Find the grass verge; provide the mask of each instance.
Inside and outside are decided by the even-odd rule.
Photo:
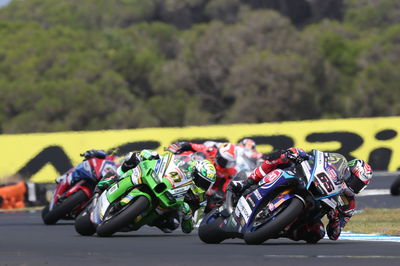
[[[377,209],[367,208],[360,212],[355,213],[349,222],[345,225],[344,231],[348,231],[356,233],[376,233],[381,234],[400,235],[400,209]]]

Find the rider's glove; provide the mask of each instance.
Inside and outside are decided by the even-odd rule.
[[[90,149],[92,150],[87,150],[87,151],[79,155],[82,156],[86,159],[85,160],[92,158],[96,158],[103,159],[106,157],[107,153],[103,150],[102,150]]]
[[[227,188],[228,190],[233,192],[235,194],[242,194],[242,192],[243,192],[251,186],[257,182],[255,180],[251,178],[247,178],[246,180],[240,180],[238,181],[232,180],[229,184]]]
[[[114,182],[117,177],[117,174],[111,171],[110,171],[99,181],[95,188],[94,193],[94,194],[98,193],[100,194],[106,189]]]
[[[174,154],[179,154],[185,151],[187,151],[192,150],[191,146],[189,142],[176,142],[167,147],[167,150]]]
[[[285,153],[287,158],[291,161],[298,164],[309,158],[308,154],[303,150],[299,148],[289,148],[291,149],[287,149]]]
[[[101,194],[104,190],[103,186],[101,185],[99,185],[101,186],[97,185],[94,190],[93,193],[94,194]]]

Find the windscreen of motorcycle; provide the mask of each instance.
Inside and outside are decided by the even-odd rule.
[[[187,158],[174,157],[173,159],[168,161],[168,162],[165,166],[165,170],[163,175],[163,179],[167,179],[171,185],[172,189],[169,190],[169,194],[170,192],[174,198],[179,198],[183,197],[190,188],[193,182],[191,178],[187,175],[189,164],[190,166],[190,160],[186,160]]]
[[[338,194],[342,191],[343,187],[343,181],[348,172],[347,161],[343,155],[336,153],[323,152],[314,150],[314,160],[309,160],[308,162],[310,166],[311,171],[309,181],[307,185],[307,189],[314,185],[319,193],[319,195],[313,195],[318,197],[318,199],[332,197]]]

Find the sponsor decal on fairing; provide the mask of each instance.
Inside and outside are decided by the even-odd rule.
[[[118,183],[114,184],[108,191],[108,194],[110,194],[114,193],[117,188],[118,190]]]
[[[141,171],[140,167],[135,167],[137,168],[132,169],[131,178],[132,183],[136,185],[141,183],[139,181],[141,177]]]
[[[246,224],[247,223],[249,219],[252,212],[252,211],[245,198],[243,197],[241,197],[238,202],[238,203],[236,207],[242,215],[245,220]]]

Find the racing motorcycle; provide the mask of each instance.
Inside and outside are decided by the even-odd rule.
[[[236,196],[228,190],[227,199],[223,206],[215,208],[204,217],[199,227],[198,236],[204,243],[219,243],[230,238],[242,238],[248,244],[260,244],[269,239],[283,237],[287,235],[292,226],[300,226],[310,218],[320,219],[330,211],[342,203],[339,196],[343,188],[344,180],[349,173],[345,157],[336,153],[329,153],[313,150],[313,155],[310,155],[301,162],[285,169],[278,169],[271,172],[253,187],[244,192],[242,196]]]
[[[88,206],[75,220],[75,228],[78,233],[82,235],[92,235],[96,232],[98,236],[105,237],[110,236],[117,232],[135,231],[146,225],[154,226],[154,221],[170,210],[176,207],[184,201],[185,195],[192,185],[192,180],[183,173],[182,169],[184,169],[190,159],[186,156],[175,155],[168,153],[163,155],[157,160],[147,160],[140,162],[138,166],[128,171],[101,193],[94,196]]]
[[[116,173],[116,163],[114,162],[115,156],[107,156],[103,159],[97,158],[88,158],[69,170],[60,177],[55,190],[49,204],[42,209],[42,219],[45,224],[50,225],[54,224],[61,219],[70,220],[74,220],[85,207],[93,195],[94,188],[99,180],[106,175]],[[71,180],[77,180],[77,182],[71,184]]]

